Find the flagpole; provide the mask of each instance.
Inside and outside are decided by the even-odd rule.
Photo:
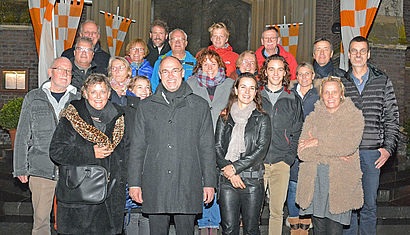
[[[52,31],[53,47],[53,58],[57,58],[57,54],[56,39],[55,29],[54,14],[55,5],[54,4],[52,11],[52,18],[51,22],[52,24]]]

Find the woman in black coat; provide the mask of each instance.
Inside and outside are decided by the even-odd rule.
[[[103,74],[92,74],[85,82],[82,88],[82,94],[85,99],[74,101],[62,112],[62,116],[54,134],[50,146],[50,157],[60,168],[62,165],[69,166],[96,165],[103,166],[109,173],[110,181],[108,187],[112,189],[104,202],[94,205],[82,203],[65,203],[60,201],[57,194],[56,222],[57,226],[57,233],[62,234],[118,234],[122,233],[125,201],[125,190],[128,143],[125,129],[123,108],[108,102],[111,88],[108,80]]]
[[[220,190],[220,206],[222,222],[222,234],[239,234],[240,220],[240,212],[242,212],[243,230],[245,234],[260,234],[259,227],[259,218],[264,195],[264,185],[263,181],[264,169],[263,161],[266,155],[270,141],[271,133],[271,126],[269,117],[262,108],[260,92],[257,83],[256,77],[248,72],[240,75],[235,82],[231,92],[227,106],[222,112],[217,122],[215,137],[217,157],[217,164],[221,171]]]

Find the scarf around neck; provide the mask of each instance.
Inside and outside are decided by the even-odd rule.
[[[117,93],[120,96],[122,96],[126,94],[126,91],[129,84],[131,80],[132,79],[128,78],[123,82],[120,83],[114,80],[116,79],[112,78],[110,82],[110,83],[112,87]]]
[[[238,102],[234,103],[231,108],[230,114],[235,124],[232,130],[231,137],[229,144],[227,153],[225,157],[228,161],[234,162],[239,159],[241,153],[243,153],[246,151],[245,140],[244,141],[245,128],[249,118],[256,107],[256,103],[252,101],[245,109],[241,110],[239,107]]]
[[[324,66],[320,66],[315,60],[313,65],[315,73],[316,73],[320,76],[318,77],[321,78],[327,77],[333,73],[333,63],[331,58],[330,61]]]
[[[210,78],[205,71],[204,73],[200,67],[195,75],[192,76],[195,76],[200,86],[205,87],[215,87],[224,82],[226,78],[225,71],[223,68],[219,68],[218,71],[218,72],[214,78]]]

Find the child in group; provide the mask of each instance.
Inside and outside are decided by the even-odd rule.
[[[152,95],[151,86],[150,80],[147,77],[143,76],[134,76],[128,86],[128,90],[126,91],[126,95],[129,96],[135,96],[140,98],[141,100],[151,95]]]

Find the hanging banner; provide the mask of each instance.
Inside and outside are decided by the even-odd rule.
[[[281,45],[296,58],[298,43],[299,27],[299,23],[295,23],[297,24],[283,24],[275,25],[274,27],[279,31],[281,39]]]
[[[367,37],[368,33],[376,15],[380,0],[342,0],[340,4],[341,28],[342,42],[340,58],[340,68],[347,71],[349,67],[349,61],[348,57],[349,43],[354,37],[359,36]]]
[[[105,12],[106,29],[107,37],[107,42],[109,50],[111,56],[118,56],[121,50],[121,48],[129,27],[131,23],[131,19]]]
[[[56,38],[56,55],[60,56],[64,50],[72,47],[74,42],[77,31],[78,25],[80,21],[83,8],[84,4],[84,0],[74,0],[71,4],[71,0],[60,0],[60,3],[56,3],[54,13],[55,17],[54,18]]]

